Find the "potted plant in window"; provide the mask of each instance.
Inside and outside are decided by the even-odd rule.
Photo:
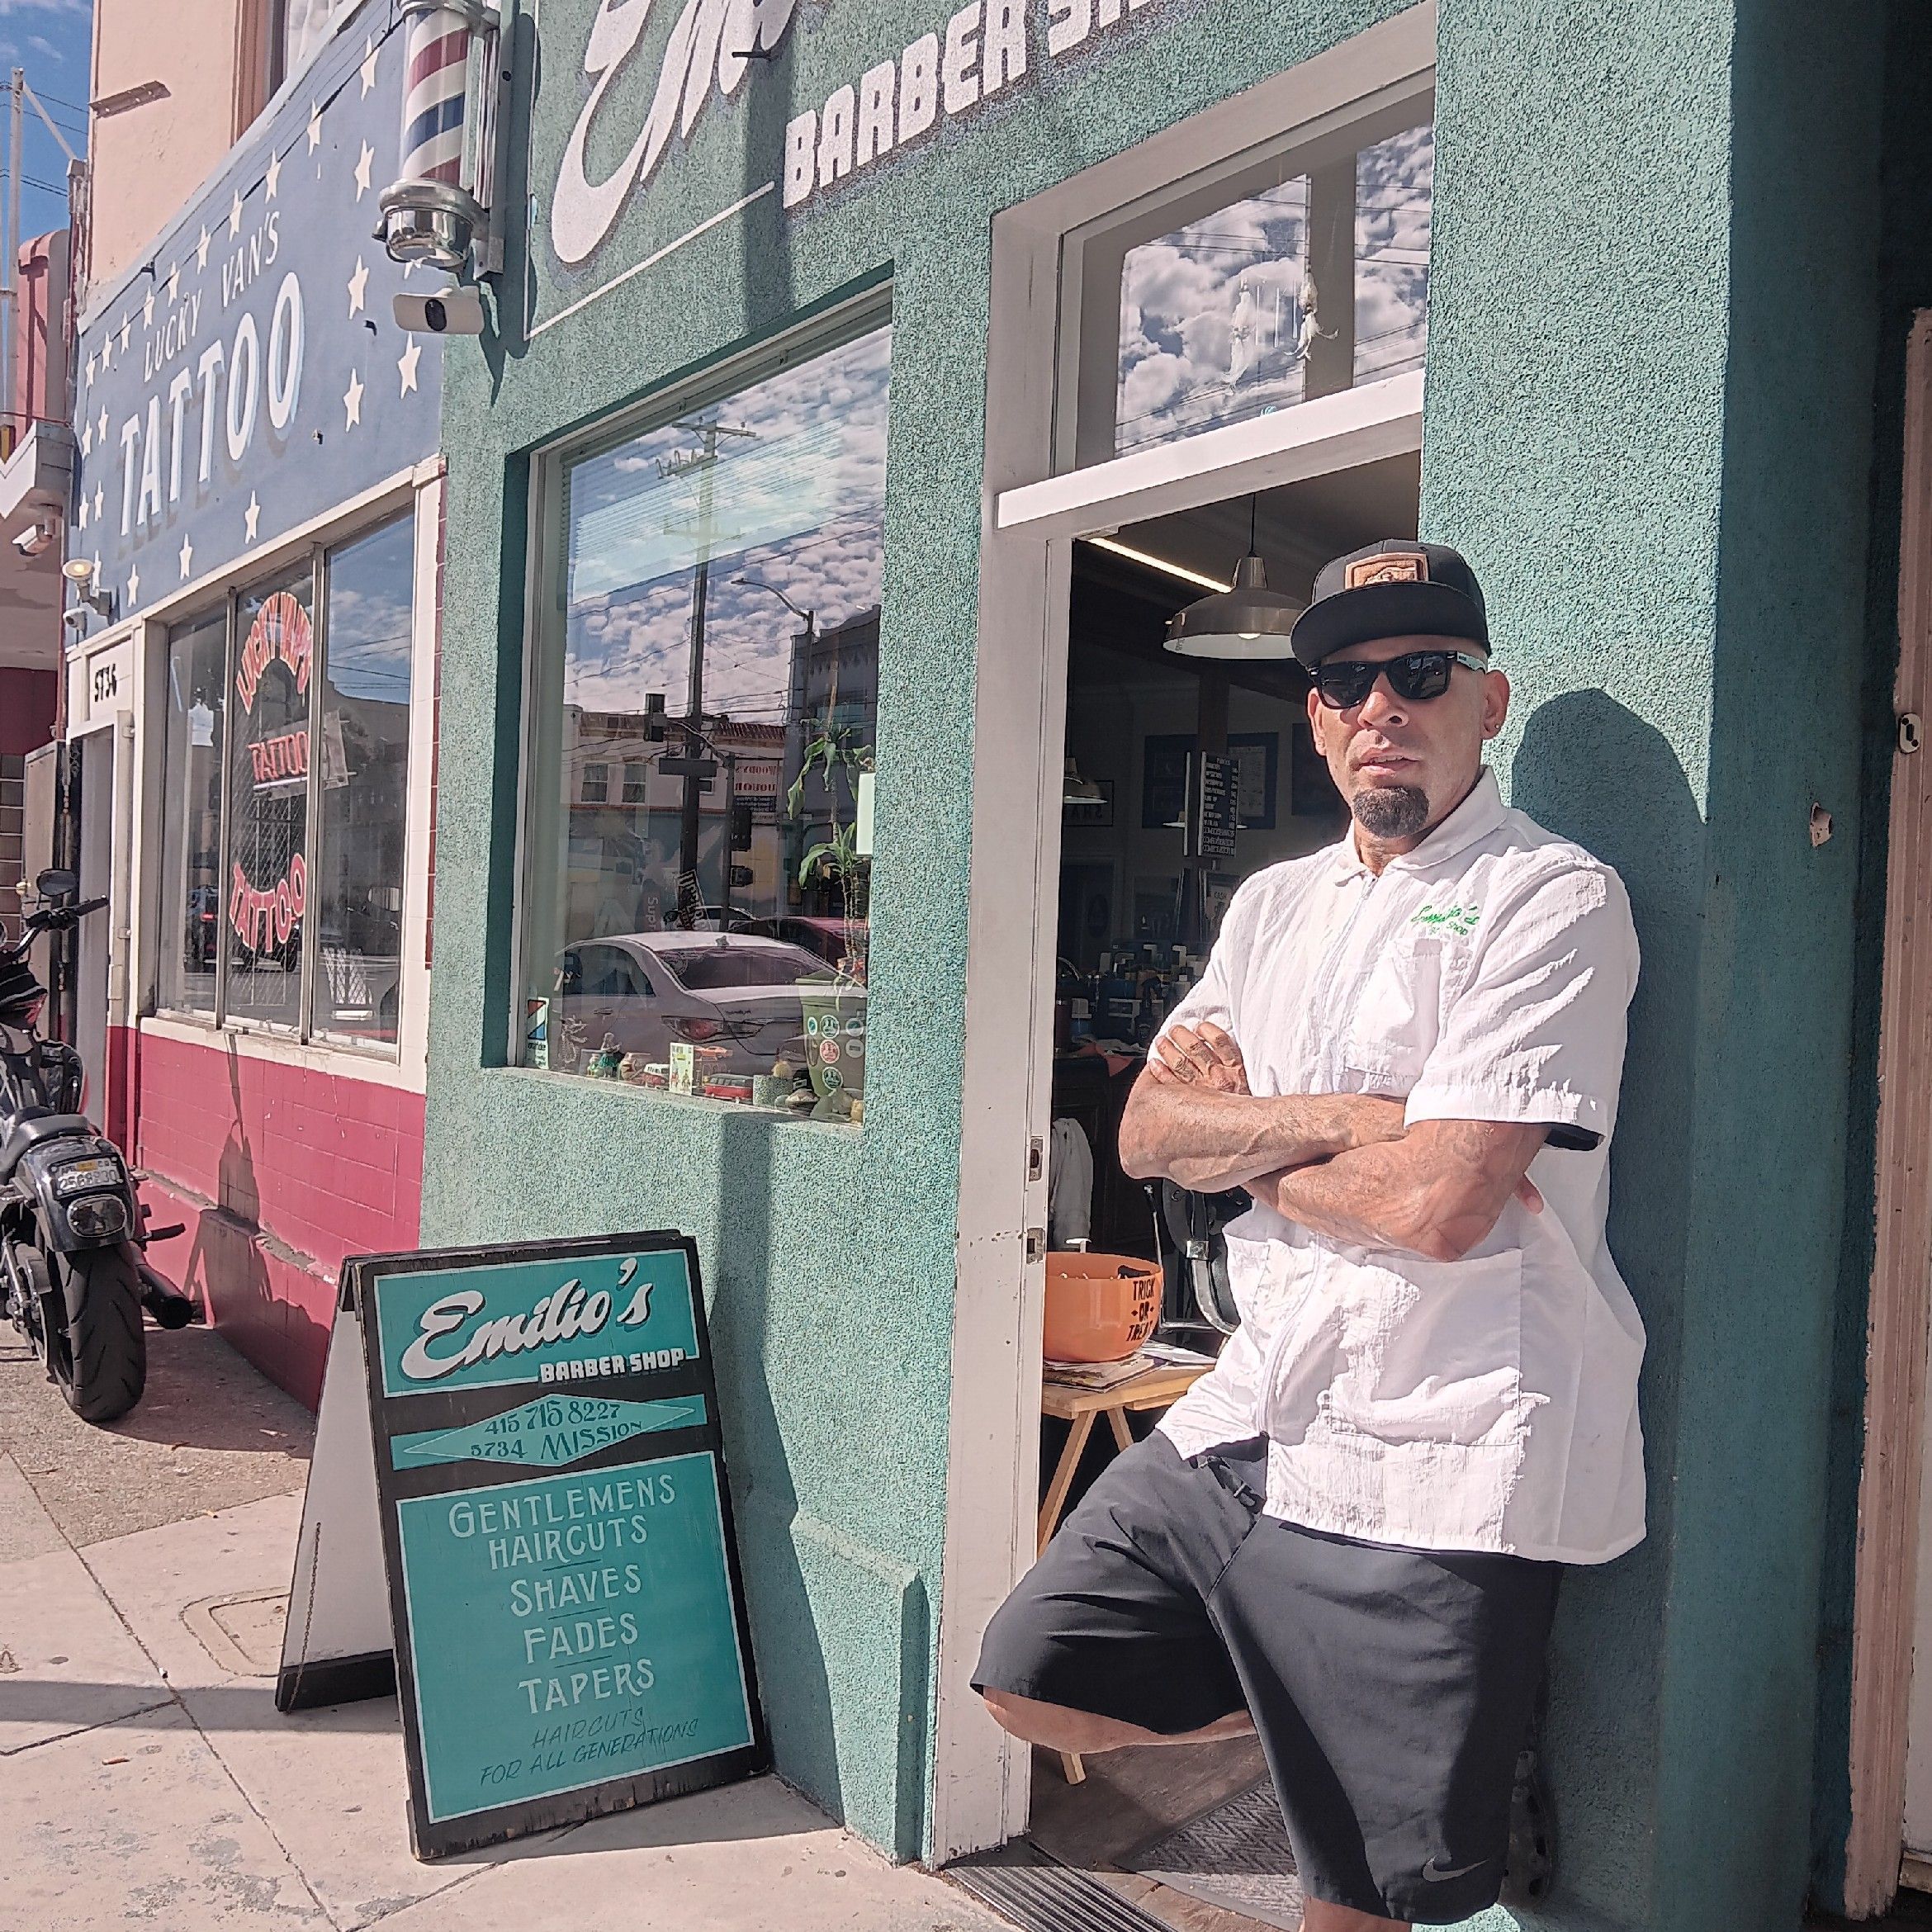
[[[798,822],[803,815],[807,784],[816,774],[821,779],[827,803],[823,836],[807,845],[798,864],[798,884],[836,896],[842,937],[842,957],[822,973],[811,975],[798,983],[810,1072],[819,1117],[858,1118],[863,1109],[870,855],[860,850],[858,812],[846,817],[843,798],[854,798],[874,768],[874,751],[860,744],[857,728],[838,722],[830,710],[804,749],[801,766],[787,797],[788,816]]]

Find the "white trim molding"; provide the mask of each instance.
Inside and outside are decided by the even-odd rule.
[[[1852,1654],[1849,1781],[1851,1820],[1845,1845],[1844,1911],[1854,1920],[1884,1913],[1900,1884],[1908,1750],[1913,1693],[1913,1642],[1920,1561],[1920,1509],[1925,1445],[1929,1315],[1932,1315],[1932,1188],[1928,1188],[1927,1154],[1932,1145],[1932,752],[1893,752],[1878,1049],[1879,1092],[1874,1173],[1876,1238],[1868,1310],[1867,1398],[1859,1498]],[[1921,311],[1911,330],[1906,372],[1896,710],[1925,715],[1932,707],[1932,311]]]
[[[1058,347],[1077,288],[1061,286],[1070,235],[1230,158],[1305,130],[1344,125],[1365,107],[1425,91],[1433,71],[1437,13],[1430,0],[997,216],[993,224],[975,702],[969,913],[946,1533],[939,1619],[938,1688],[928,1859],[934,1864],[1010,1839],[1027,1823],[1031,1754],[995,1726],[969,1683],[987,1620],[1035,1556],[1044,1261],[1027,1262],[1026,1229],[1044,1229],[1068,624],[1073,538],[1420,447],[1422,377],[1401,377],[1069,473],[1055,475],[1056,389],[1067,381]],[[1014,1053],[1014,1013],[1025,1000],[1024,1053]]]
[[[1424,374],[1418,370],[1352,388],[1006,490],[997,498],[997,523],[1002,531],[1031,526],[1038,535],[1073,535],[1148,520],[1200,503],[1201,481],[1211,477],[1216,498],[1242,495],[1421,449]]]

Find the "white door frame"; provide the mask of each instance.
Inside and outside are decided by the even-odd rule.
[[[1926,1684],[1914,1685],[1913,1649],[1921,1551],[1920,1508],[1926,1417],[1929,1317],[1932,1317],[1932,1189],[1926,1180],[1932,1144],[1932,922],[1925,916],[1925,883],[1932,862],[1932,749],[1893,752],[1882,977],[1874,1194],[1876,1233],[1868,1314],[1867,1394],[1859,1500],[1852,1655],[1849,1784],[1851,1821],[1845,1847],[1844,1911],[1855,1920],[1886,1911],[1900,1885],[1908,1750],[1913,1702],[1926,1721]],[[1932,716],[1932,311],[1920,311],[1910,333],[1906,368],[1895,711]]]
[[[1352,118],[1430,85],[1435,58],[1436,7],[1425,2],[996,217],[993,227],[975,714],[972,848],[947,1524],[940,1603],[934,1784],[927,1856],[933,1864],[1011,1838],[1027,1822],[1030,1754],[993,1725],[969,1684],[987,1621],[1035,1557],[1044,1262],[1027,1260],[1026,1230],[1045,1229],[1054,985],[1073,537],[1420,447],[1422,379],[1401,376],[1058,476],[1053,473],[1061,268],[1069,234],[1198,173],[1204,156],[1234,155],[1283,135]]]

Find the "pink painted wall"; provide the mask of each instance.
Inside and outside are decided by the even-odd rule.
[[[95,0],[92,98],[101,100],[153,81],[168,88],[167,97],[107,117],[92,117],[89,139],[92,178],[90,253],[86,267],[91,286],[104,287],[144,257],[144,249],[221,160],[261,104],[258,79],[263,0]]]
[[[23,420],[68,420],[66,344],[69,335],[69,236],[65,230],[33,238],[21,246],[18,258],[21,327],[17,339],[11,404]]]
[[[219,1044],[187,1044],[146,1033],[110,1052],[111,1061],[134,1055],[135,1163],[149,1177],[142,1186],[155,1226],[185,1220],[185,1235],[149,1248],[149,1261],[175,1285],[201,1297],[225,1338],[281,1385],[312,1407],[317,1403],[339,1270],[346,1255],[414,1248],[419,1238],[424,1100],[420,1094],[269,1060],[245,1058]]]

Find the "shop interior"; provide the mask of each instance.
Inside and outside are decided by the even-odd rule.
[[[1260,556],[1268,587],[1301,606],[1319,565],[1343,551],[1417,531],[1420,456],[1409,453],[1134,525],[1075,544],[1071,595],[1054,1072],[1047,1353],[1040,1448],[1043,1539],[1125,1442],[1141,1435],[1219,1350],[1227,1309],[1200,1294],[1181,1248],[1189,1200],[1126,1177],[1118,1159],[1119,1120],[1156,1030],[1204,968],[1221,915],[1243,877],[1334,841],[1347,817],[1307,725],[1307,679],[1286,653],[1250,661],[1192,656],[1168,647],[1175,614],[1231,584],[1244,554]],[[1119,1751],[1084,1762],[1036,1752],[1030,1840],[1038,1852],[1086,1873],[1180,1932],[1245,1932],[1254,1925],[1299,1926],[1300,1900],[1258,1746],[1248,1740]],[[1097,1315],[1079,1276],[1120,1277],[1139,1264],[1141,1328],[1158,1309],[1153,1334],[1125,1361],[1062,1366],[1055,1352],[1106,1354],[1134,1332],[1127,1286]],[[1200,754],[1218,770],[1220,801],[1204,800]]]

